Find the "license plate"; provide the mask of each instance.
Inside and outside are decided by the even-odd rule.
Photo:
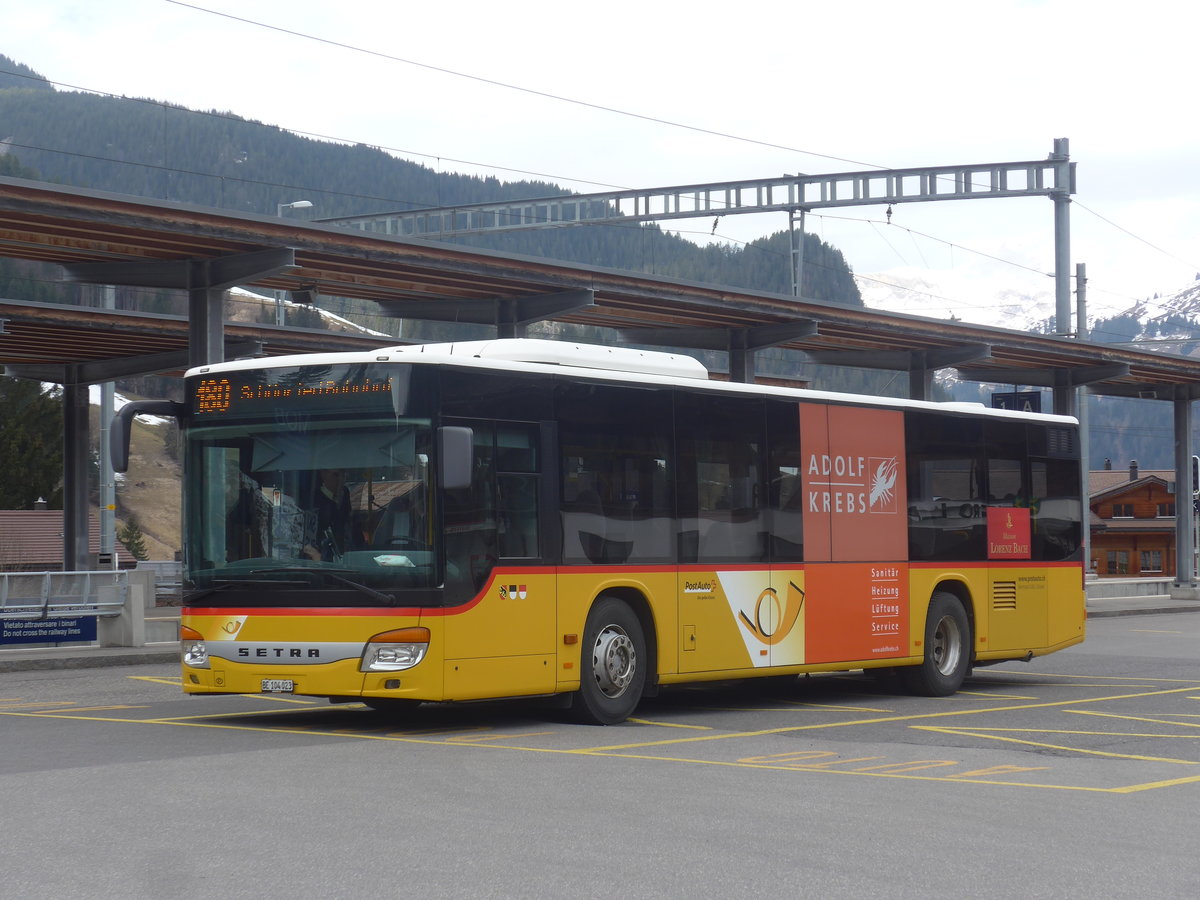
[[[290,693],[294,692],[294,680],[288,679],[263,679],[261,683],[261,691],[265,693]]]

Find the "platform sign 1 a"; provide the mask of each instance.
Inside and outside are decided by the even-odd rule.
[[[70,617],[65,616],[45,619],[12,619],[0,620],[0,645],[23,644],[89,643],[97,641],[97,622],[95,616],[84,616]]]
[[[1041,391],[1016,391],[1014,392],[993,392],[991,399],[993,408],[1036,413],[1041,412]]]

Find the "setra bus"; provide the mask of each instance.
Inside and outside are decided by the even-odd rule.
[[[987,409],[978,404],[918,402],[710,380],[702,364],[688,356],[542,340],[500,339],[227,362],[192,368],[186,375],[186,400],[128,403],[114,420],[114,456],[124,468],[132,416],[148,412],[176,416],[184,445],[182,685],[189,694],[282,692],[395,709],[424,702],[562,694],[579,721],[611,725],[630,717],[641,699],[671,684],[832,671],[881,670],[915,694],[949,695],[973,667],[1049,653],[1084,640],[1085,622],[1078,425],[1073,418]]]

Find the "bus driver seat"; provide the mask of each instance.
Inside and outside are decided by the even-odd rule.
[[[404,494],[394,498],[388,503],[372,537],[372,545],[373,549],[422,548],[427,546],[427,537],[423,523],[425,519],[422,499],[424,495],[423,487],[417,486]]]

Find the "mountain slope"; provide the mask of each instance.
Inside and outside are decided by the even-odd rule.
[[[0,153],[13,154],[47,181],[259,214],[276,214],[278,206],[304,197],[314,206],[288,215],[322,218],[418,208],[552,196],[570,193],[556,185],[537,181],[502,182],[498,179],[441,173],[375,148],[314,139],[229,113],[203,112],[141,99],[56,90],[12,60],[0,55]],[[652,224],[614,224],[533,230],[454,239],[458,244],[668,276],[686,280],[775,292],[790,291],[791,262],[786,233],[776,234],[738,249],[721,245],[699,246]],[[860,296],[841,253],[811,234],[805,236],[804,296],[829,302],[862,305]]]

